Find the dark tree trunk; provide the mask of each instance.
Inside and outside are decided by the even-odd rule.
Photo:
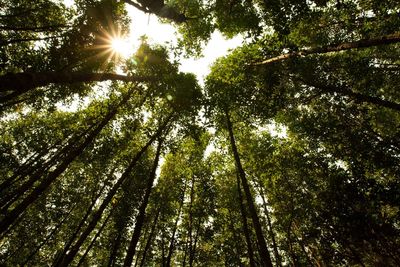
[[[230,118],[229,112],[226,109],[225,112],[231,147],[235,162],[239,177],[241,178],[241,180],[247,203],[252,220],[258,243],[259,252],[262,262],[263,266],[272,267],[272,264],[265,239],[263,234],[261,225],[254,202],[247,180],[246,175],[242,166],[236,144],[233,132],[232,124]]]
[[[29,190],[45,173],[59,161],[63,161],[63,157],[67,158],[69,154],[77,148],[77,144],[86,136],[90,136],[90,131],[97,125],[93,123],[90,127],[83,132],[67,141],[67,145],[61,148],[51,158],[49,154],[50,159],[48,160],[42,161],[28,168],[22,173],[20,175],[19,179],[22,179],[29,175],[29,179],[23,183],[15,191],[10,192],[2,198],[1,203],[1,213],[7,213],[9,206],[15,202],[19,198]],[[12,178],[14,179],[14,175]],[[99,125],[99,123],[96,124]]]
[[[369,39],[364,39],[352,42],[348,42],[320,47],[311,48],[285,54],[265,60],[261,62],[253,63],[250,65],[265,65],[285,60],[291,58],[313,54],[321,54],[325,53],[343,51],[353,49],[373,47],[374,46],[386,45],[400,42],[400,31],[395,33],[391,34]]]
[[[49,32],[58,31],[61,29],[69,28],[72,27],[67,25],[61,24],[55,24],[57,25],[38,26],[38,27],[32,26],[34,27],[29,27],[23,26],[25,27],[11,26],[0,26],[0,30],[13,31],[22,31],[41,32]]]
[[[175,246],[175,236],[178,224],[178,223],[182,210],[184,199],[186,188],[186,182],[183,190],[182,197],[181,196],[179,207],[177,216],[175,220],[174,227],[172,232],[170,244],[168,250],[168,254],[167,254],[165,266],[169,267],[171,265],[171,261]]]
[[[28,263],[36,254],[53,236],[56,232],[58,232],[62,225],[69,217],[69,216],[75,207],[77,205],[74,205],[69,211],[65,217],[61,220],[51,232],[41,243],[28,257],[22,264],[22,266],[26,266]]]
[[[132,263],[136,250],[136,247],[140,237],[143,226],[146,213],[146,210],[151,192],[152,190],[154,181],[156,177],[156,172],[159,162],[161,152],[162,142],[160,139],[159,141],[153,165],[150,173],[142,203],[139,208],[139,212],[137,216],[135,226],[129,246],[127,252],[124,262],[124,267],[130,267]]]
[[[67,266],[70,264],[82,245],[85,240],[95,227],[100,219],[104,211],[120,187],[129,175],[141,157],[152,143],[159,137],[168,124],[172,117],[172,114],[171,114],[159,128],[156,133],[152,136],[141,150],[137,153],[116,183],[108,193],[99,208],[93,216],[92,220],[83,232],[78,240],[67,255],[63,258],[59,266]]]
[[[170,6],[166,5],[163,0],[139,0],[135,2],[131,0],[124,0],[122,1],[130,5],[131,5],[140,10],[147,13],[152,13],[159,17],[169,19],[179,24],[184,22],[188,20],[188,19],[185,15],[180,13],[176,10]]]
[[[143,251],[142,258],[140,262],[140,267],[143,267],[145,263],[146,259],[147,252],[148,252],[151,246],[152,241],[155,234],[158,221],[160,213],[160,209],[159,207],[157,211],[155,217],[148,237]]]
[[[86,250],[80,259],[77,265],[77,267],[81,266],[81,265],[84,261],[84,260],[89,252],[93,246],[95,242],[100,235],[107,224],[112,214],[112,210],[109,215],[107,217],[98,231],[94,237]]]
[[[247,221],[247,216],[243,202],[243,198],[240,184],[240,180],[239,175],[236,175],[237,179],[238,194],[239,198],[239,202],[241,214],[243,230],[244,232],[245,238],[247,245],[248,256],[250,261],[250,266],[253,267],[255,266],[254,255],[252,245],[251,243],[250,232],[248,228]]]
[[[190,253],[189,256],[189,266],[192,267],[195,261],[196,250],[197,246],[198,238],[200,233],[201,227],[201,221],[200,219],[196,228],[195,235],[194,239],[193,244],[191,247]]]
[[[277,266],[282,266],[281,262],[281,258],[278,251],[278,248],[276,240],[274,230],[273,232],[272,224],[269,211],[268,210],[268,206],[265,197],[263,187],[260,181],[259,180],[257,181],[260,192],[260,195],[262,199],[264,210],[266,217],[269,230],[269,233],[271,238]]]
[[[0,97],[0,104],[10,100],[11,100],[28,91],[35,88],[52,84],[66,84],[81,83],[94,82],[109,81],[138,82],[142,82],[154,80],[155,79],[150,77],[130,76],[122,75],[111,73],[92,73],[70,72],[26,72],[22,73],[8,73],[0,76],[0,93],[3,93]]]
[[[0,233],[3,233],[35,200],[39,198],[39,197],[56,179],[60,175],[64,172],[72,161],[81,154],[84,150],[95,138],[108,123],[113,119],[117,112],[119,108],[125,104],[129,99],[132,92],[130,92],[122,99],[120,103],[111,110],[85,139],[83,142],[71,150],[58,166],[45,177],[33,191],[28,194],[15,208],[6,214],[0,224]],[[39,180],[42,175],[45,175],[39,173],[34,179]]]
[[[22,180],[28,175],[32,175],[44,166],[45,163],[51,161],[43,158],[48,157],[55,158],[56,156],[49,155],[48,151],[53,150],[58,148],[58,151],[62,150],[63,150],[63,146],[67,146],[74,137],[70,135],[63,141],[58,141],[51,145],[47,147],[43,146],[42,150],[34,153],[28,158],[19,166],[14,168],[12,176],[11,176],[1,183],[0,188],[0,193],[7,189],[9,191],[11,187],[14,184]],[[88,132],[93,126],[89,127],[91,128],[85,130],[81,135]],[[1,207],[4,205],[4,200],[3,202],[4,197],[2,197]]]
[[[63,250],[59,256],[54,262],[52,266],[57,266],[62,262],[60,262],[64,257],[78,235],[81,229],[85,223],[89,216],[92,211],[93,208],[99,199],[103,192],[106,186],[107,182],[110,182],[113,178],[113,174],[115,170],[115,168],[113,168],[109,174],[109,177],[100,190],[92,200],[91,204],[90,205],[86,211],[80,222],[75,230],[64,247]]]
[[[194,192],[195,178],[193,174],[192,179],[190,192],[190,196],[189,215],[189,227],[188,231],[189,241],[188,245],[189,249],[189,267],[192,267],[193,241],[193,210],[194,196]]]
[[[16,39],[4,40],[0,41],[0,47],[3,46],[10,45],[8,44],[20,43],[34,41],[42,41],[46,40],[55,39],[63,36],[49,36],[51,37],[35,38],[24,38]],[[1,92],[2,90],[0,88],[0,90]],[[0,80],[1,82],[1,78]],[[1,88],[1,85],[0,87]]]
[[[109,260],[107,265],[108,267],[112,267],[116,265],[115,264],[117,256],[118,251],[120,246],[122,234],[122,230],[118,231],[117,237],[114,240],[111,253],[110,252]]]
[[[343,86],[339,87],[334,86],[327,84],[323,84],[316,81],[309,80],[299,79],[301,81],[305,84],[313,87],[320,90],[325,93],[336,93],[340,95],[346,96],[358,102],[372,104],[381,107],[385,107],[396,111],[400,111],[400,104],[387,100],[382,99],[378,97],[366,95],[361,93],[355,92],[348,88]]]

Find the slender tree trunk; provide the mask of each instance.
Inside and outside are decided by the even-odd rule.
[[[196,228],[195,235],[193,243],[189,256],[189,266],[192,267],[195,261],[195,259],[197,244],[199,235],[200,233],[201,221],[200,218],[198,224]]]
[[[99,199],[103,192],[106,186],[106,184],[112,180],[114,171],[115,171],[116,167],[111,170],[109,177],[100,190],[92,200],[92,201],[81,220],[77,227],[65,245],[61,254],[57,257],[52,266],[54,267],[60,265],[61,261],[64,257],[78,235],[81,229],[87,220],[92,211],[93,208]]]
[[[139,212],[137,216],[135,226],[129,246],[127,252],[124,262],[124,267],[130,267],[132,263],[136,250],[136,247],[140,237],[143,226],[146,213],[146,209],[148,204],[149,198],[152,191],[154,181],[156,177],[156,172],[159,162],[161,152],[162,142],[160,139],[159,141],[154,161],[148,181],[144,197],[139,209]]]
[[[103,118],[101,122],[86,138],[83,142],[73,149],[71,151],[56,168],[45,177],[35,189],[30,193],[12,210],[6,214],[0,224],[0,234],[7,230],[8,227],[41,195],[56,179],[60,175],[65,171],[71,162],[81,154],[84,150],[96,137],[107,124],[113,119],[117,112],[119,108],[123,105],[130,99],[131,93],[126,94],[120,103],[115,107]],[[38,174],[36,178],[39,179],[43,175]]]
[[[158,221],[160,213],[160,209],[159,207],[157,211],[150,231],[149,236],[147,239],[142,256],[141,262],[140,263],[140,267],[143,267],[145,263],[146,259],[147,252],[148,252],[151,246],[152,241],[155,234]]]
[[[52,150],[56,149],[61,146],[61,147],[68,145],[73,137],[70,135],[63,141],[60,140],[48,147],[44,146],[41,151],[32,153],[32,155],[27,158],[24,162],[17,167],[14,168],[12,176],[11,176],[1,183],[0,188],[0,193],[7,189],[8,190],[14,184],[29,175],[32,174],[43,166],[44,162],[46,162],[45,157],[50,157],[48,152]],[[86,128],[85,133],[89,130]]]
[[[237,179],[237,183],[239,200],[240,209],[241,213],[242,223],[244,233],[247,245],[247,249],[248,255],[250,261],[250,265],[251,267],[255,267],[254,255],[252,245],[251,243],[250,232],[248,228],[247,221],[247,216],[243,202],[243,198],[240,184],[240,180],[239,175],[236,175]]]
[[[8,73],[0,76],[0,93],[10,92],[8,94],[0,96],[0,104],[15,98],[28,91],[35,88],[55,83],[58,84],[66,84],[108,81],[141,82],[150,81],[155,79],[150,77],[132,76],[121,75],[112,73],[92,73],[70,72],[25,72],[21,73]]]
[[[343,86],[341,87],[337,87],[327,84],[323,84],[316,81],[309,80],[299,79],[301,81],[305,84],[316,88],[320,90],[325,93],[338,93],[336,94],[347,96],[359,102],[372,104],[381,107],[385,107],[396,111],[400,111],[400,103],[396,103],[391,101],[382,99],[378,97],[366,95],[361,93],[355,92],[350,89]]]
[[[274,230],[273,232],[272,224],[269,211],[268,210],[268,206],[265,197],[263,187],[260,181],[259,180],[257,181],[260,192],[260,195],[262,199],[264,210],[266,217],[269,230],[269,235],[270,233],[271,238],[277,266],[282,266],[281,262],[281,258],[278,251],[278,248],[276,240]]]
[[[253,224],[255,230],[258,243],[260,257],[262,261],[263,266],[272,267],[272,264],[268,249],[263,234],[261,225],[254,202],[247,180],[246,175],[243,168],[241,164],[240,157],[237,148],[233,132],[232,124],[230,118],[228,110],[225,110],[225,113],[227,122],[227,126],[229,133],[231,147],[238,173],[242,183],[243,189],[245,193],[247,203],[252,220]]]
[[[68,266],[72,261],[75,256],[86,239],[93,230],[101,218],[104,211],[120,187],[130,174],[132,170],[136,165],[139,160],[148,148],[161,134],[169,122],[172,117],[172,113],[159,128],[157,131],[134,157],[130,163],[116,183],[108,193],[99,208],[93,216],[91,221],[82,233],[80,237],[73,247],[71,248],[69,252],[61,261],[60,266]]]
[[[46,238],[42,241],[40,245],[36,247],[36,248],[27,258],[22,264],[22,266],[24,266],[28,264],[28,263],[44,245],[46,245],[48,241],[52,238],[55,233],[59,231],[62,225],[69,217],[69,216],[73,210],[76,206],[75,204],[68,212],[67,214],[56,226]]]
[[[22,179],[29,175],[30,175],[29,179],[23,183],[15,190],[11,192],[2,198],[1,203],[1,213],[7,213],[8,208],[12,204],[25,193],[32,188],[35,183],[52,167],[57,163],[63,160],[63,156],[66,159],[70,153],[78,148],[76,146],[85,136],[90,136],[90,131],[97,125],[93,123],[88,129],[71,139],[66,146],[63,147],[58,151],[48,160],[43,161],[31,167],[26,169],[27,170],[20,174],[20,178]]]
[[[81,266],[84,261],[84,260],[89,252],[93,246],[95,242],[100,235],[107,224],[109,219],[111,218],[112,212],[113,211],[111,211],[103,223],[98,231],[94,237],[86,250],[80,259],[77,265],[77,267]]]
[[[72,27],[67,25],[61,24],[57,24],[53,25],[42,26],[34,27],[36,26],[31,27],[23,26],[25,27],[11,26],[0,26],[0,30],[13,31],[22,31],[41,32],[49,32],[58,31],[61,29],[69,28]]]
[[[174,21],[174,22],[179,24],[185,22],[189,19],[182,13],[180,13],[172,7],[159,0],[157,1],[149,1],[151,0],[145,1],[137,1],[141,3],[140,4],[135,2],[131,0],[124,0],[122,1],[126,3],[133,6],[138,9],[146,13],[152,13],[159,17],[168,19]]]
[[[50,37],[36,38],[25,38],[15,39],[0,41],[0,47],[3,46],[10,45],[8,44],[20,43],[34,41],[42,41],[46,40],[55,39],[63,36],[48,36]],[[1,85],[0,87],[1,88]]]
[[[122,235],[122,231],[118,231],[117,237],[114,239],[111,254],[110,252],[109,260],[107,266],[109,267],[113,267],[115,264],[117,255],[120,245]]]
[[[179,219],[181,215],[184,199],[186,188],[186,182],[185,185],[180,202],[177,216],[175,220],[175,221],[171,237],[171,239],[169,247],[165,266],[169,267],[171,265],[171,261],[174,250],[175,244],[175,237]]]
[[[189,267],[192,267],[193,241],[193,210],[194,196],[194,192],[195,178],[193,174],[191,183],[190,194],[189,214],[189,226],[188,233],[189,239],[188,243],[189,251]]]
[[[241,238],[238,234],[234,227],[234,222],[231,214],[228,214],[229,220],[229,227],[231,232],[232,232],[234,239],[238,241],[242,239]],[[242,267],[243,265],[242,261],[241,260],[241,254],[242,248],[240,247],[239,246],[238,242],[234,242],[235,246],[236,254],[235,252],[235,257],[237,261],[238,265],[238,266]]]
[[[332,52],[336,52],[348,50],[353,49],[365,48],[396,43],[400,42],[400,32],[396,32],[396,33],[385,35],[375,38],[368,39],[364,39],[352,42],[347,42],[325,46],[311,48],[285,54],[262,61],[260,62],[250,64],[252,65],[265,65],[285,60],[291,58],[313,54],[322,54]]]

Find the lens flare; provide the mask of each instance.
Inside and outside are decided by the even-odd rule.
[[[120,38],[121,37],[115,37],[110,40],[111,49],[112,49],[114,53],[115,53],[123,58],[125,58],[129,57],[132,53],[133,48],[131,44],[130,44],[128,40]]]

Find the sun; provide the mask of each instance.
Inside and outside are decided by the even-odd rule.
[[[128,58],[133,52],[133,46],[131,42],[127,39],[124,39],[120,37],[114,37],[110,39],[110,47],[113,53],[123,58]]]

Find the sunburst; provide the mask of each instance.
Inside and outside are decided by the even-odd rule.
[[[104,30],[102,34],[98,37],[103,44],[94,46],[91,48],[97,50],[96,57],[105,58],[104,67],[108,62],[112,62],[118,64],[119,62],[128,58],[134,53],[135,45],[129,37],[124,34],[118,27],[109,27],[109,30],[107,31]]]

